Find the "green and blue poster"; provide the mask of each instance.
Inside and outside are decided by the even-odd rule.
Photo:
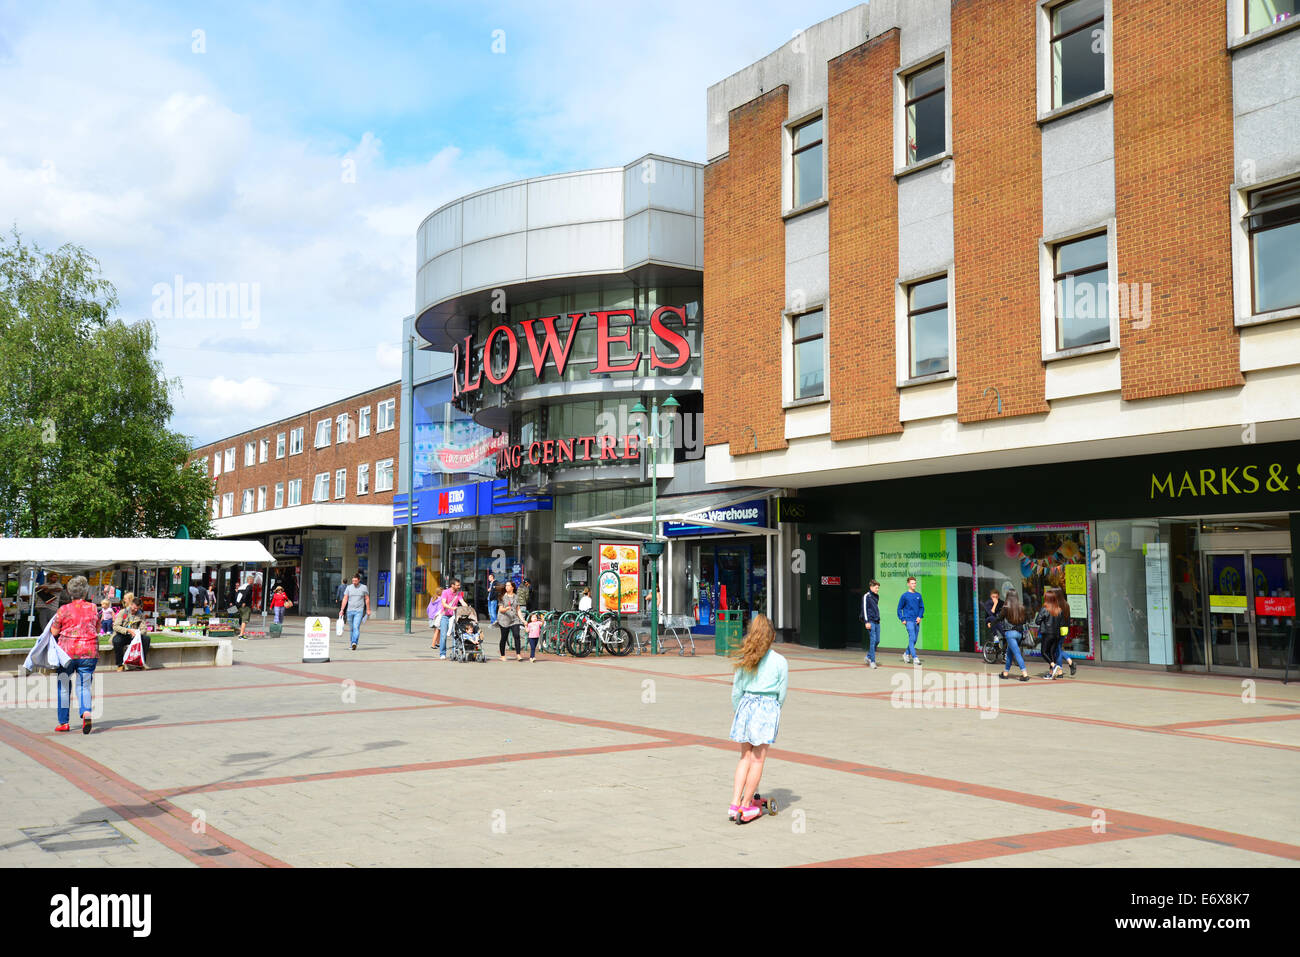
[[[928,650],[959,650],[959,641],[957,588],[958,574],[956,528],[876,532],[874,538],[874,577],[880,582],[881,646],[906,648],[908,635],[897,615],[898,598],[907,590],[907,578],[914,575],[925,609],[917,648]]]

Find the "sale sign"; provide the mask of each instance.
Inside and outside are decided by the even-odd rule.
[[[1255,610],[1257,615],[1271,617],[1295,617],[1296,607],[1296,601],[1295,597],[1273,596],[1258,596],[1255,600]]]

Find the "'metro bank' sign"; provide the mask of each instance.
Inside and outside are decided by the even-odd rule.
[[[533,371],[540,380],[547,366],[553,367],[558,377],[563,375],[578,331],[584,320],[594,320],[596,336],[596,363],[591,370],[593,375],[636,371],[641,364],[642,352],[616,363],[611,360],[610,349],[615,342],[631,348],[631,330],[637,315],[631,308],[567,314],[572,321],[565,337],[554,326],[560,315],[524,320],[520,325],[522,336],[510,325],[498,325],[491,330],[479,348],[474,348],[472,335],[453,348],[454,375],[453,379],[455,395],[476,391],[486,379],[489,384],[501,385],[509,381],[518,369],[521,356],[521,339],[527,348]],[[690,346],[684,335],[672,328],[671,323],[686,327],[686,310],[681,307],[661,306],[654,310],[649,319],[651,331],[665,349],[665,354],[652,347],[649,356],[649,369],[672,371],[682,368],[690,361]],[[494,368],[492,358],[495,354],[504,361],[504,369]]]

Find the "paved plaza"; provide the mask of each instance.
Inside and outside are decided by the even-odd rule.
[[[736,748],[728,739],[730,667],[704,643],[699,654],[473,663],[438,662],[422,622],[412,637],[399,624],[368,622],[358,652],[335,638],[330,664],[302,664],[299,618],[280,640],[235,641],[235,666],[103,675],[103,712],[92,735],[55,734],[53,709],[0,710],[0,861],[9,866],[669,866],[730,865],[1274,867],[1300,863],[1300,824],[1293,797],[1300,778],[1300,685],[1084,666],[1074,680],[997,682],[998,669],[968,657],[927,657],[924,678],[882,649],[880,670],[865,669],[859,652],[776,646],[791,662],[790,692],[761,790],[779,800],[780,813],[741,827],[726,823]],[[976,691],[961,675],[988,676]]]

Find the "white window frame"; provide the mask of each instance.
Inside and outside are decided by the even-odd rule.
[[[227,518],[232,516],[234,512],[234,492],[227,492],[222,495],[222,517]]]
[[[1251,193],[1274,188],[1293,181],[1300,181],[1300,167],[1288,173],[1259,183],[1235,183],[1231,189],[1230,206],[1232,213],[1232,228],[1233,288],[1235,323],[1238,327],[1258,325],[1300,317],[1300,307],[1291,307],[1254,314],[1252,259],[1249,233],[1245,219],[1249,209],[1249,197]]]
[[[336,444],[343,444],[350,441],[350,417],[348,413],[344,412],[335,417],[335,440]]]
[[[370,494],[370,463],[362,463],[357,466],[356,495]]]
[[[1252,32],[1247,32],[1249,25],[1247,11],[1249,0],[1227,0],[1227,39],[1229,49],[1234,51],[1270,38],[1276,34],[1300,27],[1300,13],[1280,23],[1269,24]]]
[[[288,487],[288,492],[287,505],[291,507],[301,505],[301,499],[302,479],[289,480]]]
[[[267,492],[268,490],[266,485],[258,486],[257,495],[257,503],[256,510],[259,512],[266,510],[267,506]]]
[[[222,455],[221,451],[217,451],[213,457],[213,478],[219,477],[222,473]]]
[[[256,465],[256,441],[247,441],[244,447],[244,467],[250,467]]]
[[[783,311],[782,330],[782,395],[784,408],[792,408],[829,403],[831,383],[829,348],[830,333],[829,324],[829,303],[823,300],[809,303],[800,309]],[[794,397],[794,373],[795,369],[794,340],[795,320],[802,316],[821,310],[823,317],[822,349],[823,359],[823,391],[821,395],[798,399]]]
[[[295,455],[302,454],[304,443],[305,426],[290,431],[289,455]]]
[[[1038,120],[1041,124],[1059,118],[1111,99],[1113,95],[1113,59],[1112,43],[1113,23],[1112,0],[1104,0],[1104,86],[1102,90],[1057,108],[1052,106],[1053,78],[1051,39],[1052,34],[1051,15],[1053,10],[1074,0],[1038,0],[1037,17],[1037,76]]]
[[[330,472],[321,472],[314,475],[312,503],[329,501],[330,493]]]
[[[224,466],[227,473],[233,472],[235,469],[235,447],[230,447],[225,452]]]
[[[258,440],[258,464],[265,464],[269,458],[269,447],[270,445],[269,438],[263,438]]]
[[[332,420],[327,418],[317,422],[315,427],[314,448],[324,448],[331,445],[332,430],[333,426]],[[324,439],[322,442],[322,435]]]
[[[282,432],[277,434],[276,443],[276,459],[279,460],[284,458],[286,453],[286,433]]]
[[[782,203],[783,217],[790,217],[819,208],[828,203],[828,164],[827,160],[829,135],[825,102],[816,107],[786,121],[783,127],[782,150]],[[822,186],[821,197],[798,207],[794,207],[794,135],[796,129],[818,119],[822,119],[822,137],[820,145],[822,162],[821,182]]]
[[[1069,232],[1041,239],[1039,245],[1040,271],[1040,299],[1042,350],[1042,361],[1047,362],[1120,349],[1120,324],[1117,273],[1117,253],[1115,220],[1111,218]],[[1054,283],[1055,269],[1055,248],[1065,243],[1084,238],[1103,231],[1107,234],[1108,306],[1110,321],[1109,341],[1062,350],[1057,348],[1057,325]],[[1123,321],[1132,321],[1128,316]]]
[[[895,283],[896,353],[896,385],[901,388],[948,380],[957,378],[956,322],[954,306],[955,294],[954,268],[951,264],[945,269],[931,269],[901,278]],[[947,273],[948,319],[948,371],[915,378],[910,377],[911,362],[910,347],[909,287],[944,276]]]
[[[941,164],[952,158],[951,62],[950,47],[946,46],[894,71],[894,156],[895,176],[900,176]],[[945,134],[945,148],[938,154],[909,165],[907,158],[907,123],[906,110],[908,81],[913,75],[930,67],[940,61],[944,62]]]
[[[221,500],[219,496],[214,496],[212,500],[212,520],[216,520],[220,518],[220,512]]]
[[[240,514],[251,514],[254,510],[254,488],[243,489],[240,498]]]
[[[390,458],[376,462],[375,475],[375,485],[374,489],[375,493],[382,492],[392,491],[393,487],[393,466],[394,460]],[[384,474],[385,468],[387,469],[388,481],[386,485],[381,485],[381,479]]]
[[[371,406],[368,405],[359,409],[358,414],[358,437],[365,437],[370,435],[371,431]]]
[[[284,502],[285,486],[283,482],[277,482],[274,491],[274,503],[273,508],[278,509],[284,507]]]
[[[342,499],[346,497],[346,481],[348,472],[347,468],[335,469],[334,478],[334,484],[333,497],[336,499]]]
[[[376,404],[376,433],[390,431],[396,427],[396,399],[390,399]],[[388,422],[386,426],[383,424],[386,418]],[[386,409],[388,413],[387,417],[384,414]]]

